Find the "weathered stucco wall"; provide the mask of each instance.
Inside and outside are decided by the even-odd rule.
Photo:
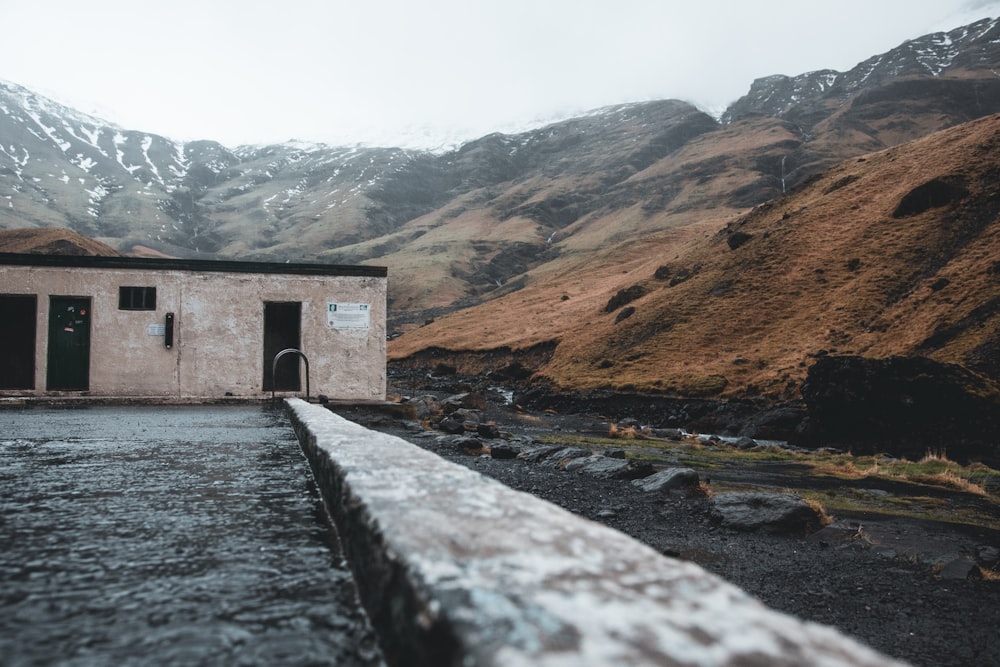
[[[301,302],[301,348],[310,363],[310,394],[349,399],[382,399],[385,394],[385,316],[386,277],[359,275],[324,275],[152,269],[18,266],[0,265],[0,295],[36,295],[35,390],[6,390],[2,395],[43,395],[58,393],[45,390],[50,296],[90,297],[90,386],[86,394],[94,396],[202,398],[271,396],[262,390],[264,373],[263,342],[264,302]],[[369,329],[335,329],[327,326],[327,305],[330,301],[371,304]],[[118,286],[152,286],[156,288],[156,310],[119,310]],[[174,346],[168,350],[157,327],[164,324],[166,313],[174,313]],[[302,392],[277,392],[305,394],[305,368],[302,364]]]

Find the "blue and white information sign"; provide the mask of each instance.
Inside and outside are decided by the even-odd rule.
[[[328,302],[327,327],[333,329],[370,329],[370,304],[354,303]]]

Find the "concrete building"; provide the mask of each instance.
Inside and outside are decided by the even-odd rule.
[[[262,263],[110,257],[0,254],[0,396],[93,396],[180,399],[210,399],[228,397],[264,398],[272,395],[325,395],[333,399],[384,399],[386,382],[386,305],[387,271],[384,267]],[[287,348],[300,351],[278,355]]]

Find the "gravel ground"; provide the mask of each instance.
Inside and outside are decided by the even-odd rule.
[[[1000,581],[969,578],[943,570],[941,564],[984,546],[1000,547],[1000,534],[983,529],[963,529],[950,525],[871,515],[836,517],[832,525],[808,536],[794,537],[742,532],[719,526],[709,518],[709,500],[676,492],[666,495],[644,493],[625,481],[599,479],[589,475],[567,472],[546,464],[467,455],[438,443],[440,433],[414,430],[414,425],[391,419],[344,414],[375,429],[393,433],[453,461],[629,535],[671,557],[693,561],[744,589],[773,608],[810,621],[831,625],[889,655],[917,665],[1000,665]],[[501,428],[527,439],[591,429],[596,417],[518,416],[491,411]]]

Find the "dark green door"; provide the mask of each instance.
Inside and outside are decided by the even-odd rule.
[[[83,391],[89,389],[89,361],[91,308],[89,298],[51,296],[50,300],[47,365],[47,390],[58,390]]]

